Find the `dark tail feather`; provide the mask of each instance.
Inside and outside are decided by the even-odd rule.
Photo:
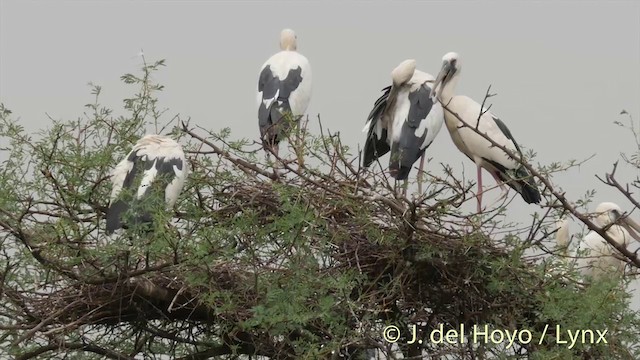
[[[272,104],[269,111],[269,116],[270,120],[267,128],[264,132],[264,141],[266,144],[273,145],[277,144],[281,141],[281,137],[291,129],[291,123],[292,119],[288,119],[291,115],[291,108],[288,99],[283,100],[280,100],[276,103]]]
[[[391,177],[398,181],[407,179],[410,173],[412,167],[398,166],[400,167],[394,166],[396,167],[389,166],[389,172]]]
[[[363,167],[367,168],[378,158],[386,154],[390,149],[389,145],[386,142],[387,133],[386,129],[383,129],[381,139],[378,139],[375,134],[375,129],[369,129],[367,136],[367,139],[365,143],[363,163]]]
[[[272,105],[271,110],[271,119],[273,123],[277,123],[286,118],[286,116],[291,114],[291,109],[290,104],[288,99],[280,99],[277,103]]]
[[[535,183],[534,179],[524,167],[520,167],[516,172],[517,180],[515,180],[518,184],[518,188],[513,188],[520,193],[525,202],[538,204],[541,200],[541,195]]]
[[[382,89],[383,93],[376,101],[373,108],[370,112],[367,118],[367,121],[371,121],[366,140],[364,150],[363,167],[367,168],[377,159],[391,150],[387,142],[388,133],[386,128],[382,129],[381,137],[378,139],[375,133],[378,121],[381,121],[381,117],[386,107],[391,89],[391,85]]]
[[[121,200],[117,200],[110,206],[107,212],[106,227],[106,233],[111,234],[115,232],[115,230],[122,228],[123,224],[122,225],[121,217],[128,209],[128,205]]]
[[[420,150],[417,145],[419,144],[408,143],[406,147],[397,142],[393,142],[391,149],[391,153],[389,161],[389,170],[392,177],[397,180],[403,180],[407,179],[409,175],[414,163],[424,154],[425,150]]]
[[[140,214],[129,218],[128,218],[126,222],[122,219],[131,207],[124,201],[118,200],[113,203],[107,212],[106,230],[106,234],[110,235],[119,229],[126,229],[139,227],[143,224],[153,224],[153,218],[150,212],[141,209],[137,209],[137,204],[134,204],[134,210]]]

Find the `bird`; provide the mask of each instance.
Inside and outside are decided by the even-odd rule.
[[[606,274],[623,274],[626,262],[615,256],[617,250],[595,231],[590,231],[583,239],[573,254],[576,259],[576,265],[581,274],[585,277],[599,278]],[[608,236],[622,246],[628,247],[632,238],[640,242],[640,225],[629,217],[623,215],[623,212],[619,206],[612,202],[602,202],[596,208],[593,214],[595,225],[605,230]],[[580,254],[584,250],[587,254]]]
[[[521,157],[522,153],[519,146],[505,123],[478,103],[467,96],[454,94],[455,87],[460,77],[461,69],[460,56],[454,52],[449,52],[442,57],[443,64],[432,88],[431,96],[435,96],[442,103],[445,108],[444,114],[446,126],[456,147],[476,164],[478,181],[477,208],[478,213],[482,213],[482,168],[486,169],[494,178],[501,189],[500,199],[506,198],[508,192],[505,183],[518,192],[526,203],[540,203],[541,195],[533,178],[530,173],[522,164],[479,134],[475,130],[485,134],[495,142]],[[466,124],[465,126],[454,114],[458,115]]]
[[[311,100],[312,80],[311,66],[308,59],[297,51],[297,37],[294,31],[290,29],[283,29],[280,35],[280,51],[269,58],[263,65],[260,71],[257,89],[258,115],[259,126],[263,147],[266,151],[269,147],[278,157],[279,151],[279,143],[291,127],[293,122],[297,123],[304,114]]]
[[[154,218],[154,212],[163,207],[172,208],[183,188],[189,169],[183,149],[176,141],[166,136],[152,134],[145,136],[138,140],[127,156],[118,163],[111,173],[112,189],[110,199],[110,205],[107,211],[106,222],[106,233],[111,234],[122,228],[128,228],[136,225],[152,223]]]
[[[444,121],[444,113],[440,103],[432,99],[430,95],[435,78],[429,74],[416,69],[416,59],[408,59],[403,61],[391,72],[392,84],[382,89],[383,93],[375,102],[373,107],[368,116],[363,132],[367,133],[366,139],[363,151],[363,165],[366,169],[377,159],[390,151],[389,172],[394,179],[405,181],[405,192],[408,177],[413,164],[421,158],[418,175],[418,192],[422,194],[422,177],[424,165],[425,151],[433,142],[440,130]]]
[[[567,256],[568,252],[568,248],[570,244],[571,240],[569,233],[569,224],[568,219],[562,218],[556,221],[556,238],[557,248],[562,256]]]

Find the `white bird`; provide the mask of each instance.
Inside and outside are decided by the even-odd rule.
[[[568,248],[570,244],[571,240],[569,233],[569,224],[568,219],[562,218],[557,221],[556,224],[557,229],[556,234],[557,249],[561,252],[562,255],[567,256]]]
[[[468,97],[454,94],[454,90],[460,76],[461,66],[458,54],[450,51],[443,58],[443,65],[435,81],[431,96],[438,94],[438,100],[450,110],[445,110],[445,123],[453,141],[457,148],[474,162],[477,166],[478,188],[478,213],[482,212],[482,168],[486,169],[493,177],[502,190],[501,199],[507,196],[508,190],[504,185],[505,183],[518,192],[527,203],[538,203],[542,200],[534,180],[526,168],[504,151],[496,147],[488,140],[473,130],[470,126],[485,134],[494,141],[512,152],[521,156],[521,150],[504,122],[490,112],[482,109],[481,105]],[[452,113],[456,113],[468,126],[462,124]]]
[[[269,58],[262,66],[259,77],[257,99],[259,108],[258,113],[259,126],[264,148],[270,147],[278,155],[279,143],[290,128],[293,121],[298,121],[306,111],[311,97],[311,67],[306,57],[297,52],[297,37],[292,29],[283,29],[280,36],[280,45],[281,51]],[[287,116],[293,117],[287,122]]]
[[[382,90],[383,94],[376,101],[367,119],[366,125],[363,129],[367,134],[364,150],[363,167],[369,167],[373,161],[391,151],[389,162],[389,174],[397,180],[405,180],[405,192],[407,179],[413,165],[417,160],[421,159],[418,176],[418,191],[422,194],[422,174],[424,166],[425,151],[431,144],[440,130],[444,121],[443,110],[439,102],[433,100],[430,95],[434,80],[433,76],[416,69],[416,61],[411,58],[400,63],[391,73],[392,84]]]
[[[583,276],[597,278],[607,273],[615,273],[623,275],[626,262],[613,255],[622,256],[615,248],[596,232],[590,231],[584,238],[579,246],[579,250],[575,251],[576,258],[576,265]],[[636,232],[640,232],[640,225],[627,216],[623,216],[623,212],[617,204],[610,202],[602,202],[596,208],[594,214],[595,218],[594,222],[598,227],[603,228],[608,227],[605,232],[615,241],[627,248],[630,243],[631,237],[640,242],[640,235]],[[586,255],[577,254],[580,250],[588,250]]]
[[[112,190],[110,200],[110,206],[107,212],[106,232],[111,235],[116,229],[130,227],[135,224],[148,223],[153,221],[153,212],[163,208],[171,208],[175,204],[182,189],[189,171],[185,155],[181,146],[175,141],[167,136],[157,135],[147,135],[137,141],[137,142],[128,154],[114,169],[111,174]]]

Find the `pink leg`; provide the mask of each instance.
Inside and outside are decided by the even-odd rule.
[[[400,184],[400,181],[396,180],[393,181],[393,185],[394,193],[398,196],[404,196],[404,189],[403,185]]]
[[[274,144],[271,148],[275,156],[274,167],[274,171],[276,175],[276,176],[280,176],[284,174],[285,172],[285,167],[284,163],[280,160],[279,155],[279,144]]]
[[[500,186],[502,194],[501,193],[501,198],[502,198],[506,197],[508,193],[508,189],[505,185],[500,179],[494,172],[490,172],[497,184]]]
[[[477,194],[477,198],[478,204],[477,211],[478,213],[482,213],[482,205],[481,207],[482,199],[482,168],[479,166],[477,166],[478,189]]]
[[[424,152],[421,158],[417,180],[418,180],[418,192],[421,196],[422,194],[422,180],[424,164],[425,154]]]
[[[401,184],[399,180],[395,180],[394,183],[394,192],[399,196],[401,196],[406,197],[408,184],[408,179],[404,179]]]

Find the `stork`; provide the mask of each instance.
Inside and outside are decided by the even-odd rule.
[[[454,94],[455,87],[460,77],[461,65],[458,54],[453,51],[444,55],[442,68],[437,77],[431,92],[432,97],[436,95],[440,102],[446,106],[444,118],[446,126],[456,147],[476,164],[478,183],[478,213],[482,213],[482,168],[486,169],[494,178],[501,189],[500,199],[506,198],[508,192],[505,183],[518,192],[527,203],[538,203],[542,200],[533,178],[527,169],[501,149],[495,146],[483,136],[477,133],[475,129],[485,134],[495,142],[516,154],[522,156],[521,150],[504,122],[487,110],[483,109],[481,105],[468,97]],[[466,125],[461,122],[454,114],[458,116]]]
[[[569,224],[568,219],[564,218],[560,218],[556,223],[556,238],[557,248],[563,256],[567,256],[568,252],[569,244],[570,246],[571,238],[569,232]]]
[[[432,99],[430,95],[434,80],[433,76],[416,69],[416,61],[411,58],[400,63],[391,73],[392,85],[385,87],[382,94],[376,101],[368,117],[363,132],[367,133],[364,149],[363,167],[369,167],[373,161],[390,151],[389,172],[394,179],[405,181],[404,191],[411,168],[416,161],[420,159],[418,178],[418,191],[422,194],[422,177],[424,165],[425,151],[431,144],[440,130],[444,121],[443,109],[440,104]]]
[[[590,231],[579,245],[579,249],[588,250],[586,256],[578,255],[578,250],[574,251],[576,258],[576,265],[583,276],[588,277],[598,278],[607,273],[623,274],[626,262],[621,260],[614,255],[618,251],[601,236],[601,235],[594,231]],[[605,229],[607,235],[617,243],[627,247],[629,246],[631,238],[640,241],[640,225],[629,217],[623,215],[623,212],[617,204],[610,202],[603,202],[597,206],[593,215],[595,216],[594,223],[599,227]],[[564,242],[562,238],[556,237],[560,244]],[[565,230],[563,228],[559,228],[558,233]],[[564,227],[568,226],[565,222]],[[566,231],[568,234],[568,227]]]
[[[270,57],[263,65],[260,72],[257,91],[258,114],[259,128],[264,149],[270,148],[278,157],[279,149],[279,143],[291,127],[294,122],[298,122],[307,109],[311,96],[311,67],[306,57],[297,52],[297,37],[292,29],[283,29],[280,36],[280,45],[281,51]]]
[[[181,146],[175,141],[167,136],[157,135],[147,135],[137,141],[137,142],[125,158],[115,167],[111,174],[112,190],[110,200],[110,205],[107,212],[106,233],[111,234],[117,229],[130,227],[141,224],[153,222],[155,212],[165,207],[171,209],[177,200],[189,171],[184,152]]]

